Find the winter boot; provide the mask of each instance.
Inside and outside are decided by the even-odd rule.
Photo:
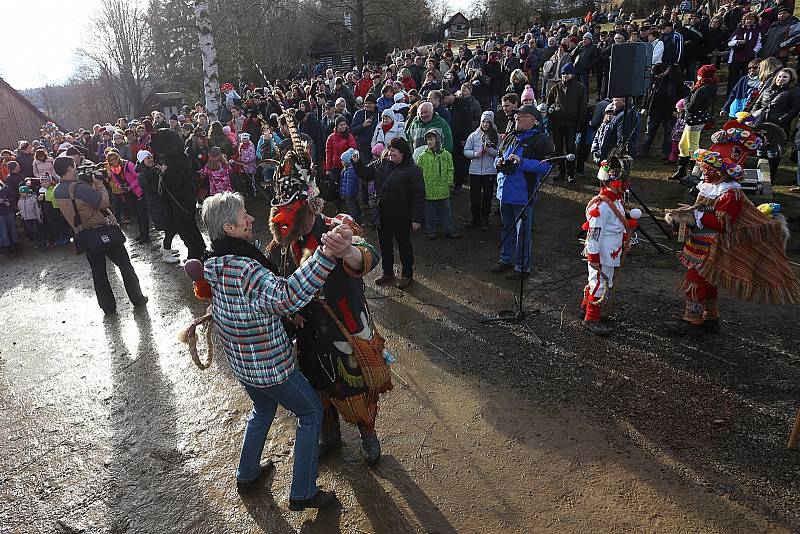
[[[361,440],[360,447],[362,455],[368,464],[368,465],[373,466],[379,462],[381,457],[381,448],[379,440],[374,430],[370,431],[360,425],[359,428],[361,435]]]
[[[611,334],[611,331],[609,327],[597,321],[583,320],[581,324],[584,328],[593,333],[599,336],[605,337]]]
[[[682,156],[678,158],[678,164],[676,172],[667,179],[671,180],[678,181],[687,176],[688,172],[689,165],[691,160],[689,156]]]
[[[325,421],[322,426],[319,441],[319,457],[321,457],[328,452],[340,448],[342,443],[341,430],[337,413],[335,421]]]

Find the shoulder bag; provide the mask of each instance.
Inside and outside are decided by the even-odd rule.
[[[74,195],[74,190],[78,183],[72,183],[69,187],[69,194],[74,210],[74,226],[76,230],[75,241],[78,251],[83,252],[105,251],[117,245],[125,244],[126,238],[118,225],[111,223],[106,214],[106,225],[90,229],[83,229],[81,220],[75,200]]]

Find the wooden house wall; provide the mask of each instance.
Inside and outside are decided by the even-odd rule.
[[[29,102],[4,81],[0,79],[0,148],[16,149],[19,140],[30,140],[39,138],[39,129],[49,119]]]

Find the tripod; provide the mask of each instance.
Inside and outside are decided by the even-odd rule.
[[[625,104],[623,108],[623,136],[616,148],[620,161],[625,162],[627,148],[635,129],[630,123],[628,114],[629,110],[629,102],[630,96],[625,96]],[[671,234],[656,217],[650,209],[632,189],[628,188],[627,192],[641,205],[645,212],[661,231],[670,241],[673,238]],[[638,231],[642,233],[659,254],[663,252],[662,248],[663,246],[658,243],[643,229],[639,226]],[[631,169],[624,169],[628,174]],[[627,165],[623,163],[624,168]],[[638,118],[637,123],[636,127],[638,127]]]
[[[540,343],[542,342],[525,322],[526,316],[523,305],[524,293],[524,284],[525,278],[521,273],[520,280],[518,298],[518,306],[517,310],[499,310],[496,316],[481,320],[480,323],[509,322],[523,323]],[[520,213],[514,221],[513,226],[519,225],[518,236],[521,240],[523,254],[526,250],[527,240],[530,239],[529,232],[525,231],[526,222],[528,215],[527,211],[535,202],[536,196],[548,177],[555,165],[551,165],[550,169],[544,174],[524,205]],[[501,248],[511,234],[510,230],[503,238],[500,243]],[[530,250],[528,254],[530,257]]]

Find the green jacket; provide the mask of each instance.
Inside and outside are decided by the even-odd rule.
[[[453,161],[451,153],[444,149],[436,153],[432,152],[430,148],[426,148],[418,157],[417,164],[421,169],[425,186],[425,196],[426,200],[442,200],[450,197],[450,189],[454,181],[454,170]]]
[[[443,148],[452,154],[453,148],[453,140],[451,126],[435,111],[431,122],[427,124],[423,123],[417,115],[405,130],[405,136],[410,145],[412,150],[426,145],[424,137],[426,132],[432,129],[436,129],[440,135]]]

